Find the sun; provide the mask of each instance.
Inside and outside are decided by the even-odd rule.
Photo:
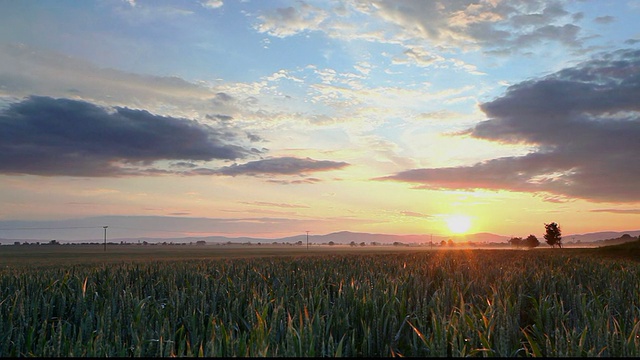
[[[446,222],[448,227],[452,233],[459,234],[463,234],[467,232],[471,227],[472,223],[470,217],[465,215],[451,215],[446,218]]]

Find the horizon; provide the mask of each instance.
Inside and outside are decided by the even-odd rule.
[[[93,242],[102,243],[106,235],[107,241],[136,240],[149,240],[153,241],[174,240],[188,240],[214,238],[222,240],[261,240],[270,241],[303,238],[307,236],[312,239],[341,236],[364,236],[380,238],[388,237],[387,243],[402,240],[412,243],[425,243],[429,241],[438,242],[451,239],[455,242],[466,242],[487,243],[504,242],[513,237],[525,237],[529,235],[534,235],[539,239],[543,239],[543,232],[526,234],[522,233],[508,235],[489,232],[473,232],[453,234],[427,233],[406,234],[362,232],[345,229],[322,233],[307,232],[287,234],[275,237],[271,236],[247,235],[228,233],[218,233],[205,229],[216,223],[208,224],[209,219],[204,218],[194,219],[188,219],[173,217],[173,222],[168,226],[174,230],[170,230],[162,226],[170,217],[146,217],[145,223],[148,228],[134,228],[124,221],[129,217],[106,217],[110,222],[101,217],[96,218],[74,219],[64,221],[26,222],[21,221],[13,222],[0,221],[0,243],[10,244],[15,241],[22,241],[47,242],[54,240],[64,243]],[[608,230],[585,233],[562,234],[563,242],[568,243],[591,242],[609,239],[627,234],[633,237],[640,235],[640,229],[628,229],[621,231],[614,231]],[[182,231],[175,229],[181,227],[191,226],[201,230],[196,231],[192,230]],[[190,225],[180,224],[182,220],[197,220],[197,224],[191,221]],[[97,225],[97,219],[102,224],[111,224],[113,225]],[[351,241],[350,238],[343,241]]]
[[[232,237],[281,238],[305,233],[328,234],[341,231],[378,234],[457,236],[482,232],[510,237],[543,234],[545,223],[558,222],[564,234],[635,231],[640,225],[640,69],[640,34],[634,25],[640,15],[640,2],[563,1],[551,2],[507,1],[340,1],[116,0],[77,2],[24,0],[4,3],[0,40],[0,238],[27,233],[28,223],[66,225],[68,238],[109,224],[108,218],[117,219],[109,233],[206,233]]]

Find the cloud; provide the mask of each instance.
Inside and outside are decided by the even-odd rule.
[[[599,16],[594,19],[595,22],[601,24],[609,24],[614,22],[615,21],[615,17],[611,16]]]
[[[259,201],[254,201],[252,202],[241,202],[242,204],[253,205],[270,207],[289,208],[309,208],[309,206],[305,205],[294,204],[286,203],[278,203]]]
[[[371,1],[354,1],[343,4],[337,9],[329,9],[330,5],[323,4],[321,8],[300,0],[291,6],[268,10],[261,14],[255,27],[258,32],[278,37],[285,37],[312,31],[320,32],[325,36],[350,42],[363,41],[398,45],[406,49],[391,60],[393,64],[408,64],[422,67],[445,66],[451,66],[450,61],[455,66],[472,74],[483,74],[472,65],[454,63],[461,60],[442,54],[454,54],[469,51],[481,50],[487,53],[505,55],[526,51],[543,44],[555,43],[575,51],[583,49],[584,42],[588,37],[577,23],[583,14],[569,12],[561,2],[532,2],[527,0],[505,1],[487,1],[467,0],[445,1],[401,0],[375,0]]]
[[[562,26],[550,25],[541,26],[530,32],[524,33],[513,39],[512,44],[518,47],[527,47],[539,44],[551,40],[559,42],[570,47],[574,47],[578,48],[581,47],[582,43],[578,36],[581,28],[572,24],[566,24]]]
[[[240,165],[236,164],[218,169],[215,173],[222,175],[234,176],[241,175],[248,175],[252,176],[263,175],[302,175],[307,173],[325,171],[340,169],[349,165],[347,162],[339,162],[324,160],[316,160],[309,158],[281,157],[279,158],[272,158],[253,161]]]
[[[256,103],[257,99],[251,97],[258,94],[262,85],[224,83],[217,86],[211,86],[204,82],[192,83],[176,76],[165,77],[138,74],[106,68],[101,68],[85,61],[58,53],[24,45],[0,44],[0,95],[22,98],[34,94],[59,98],[69,98],[91,102],[98,105],[117,106],[149,110],[154,113],[177,117],[200,118],[204,119],[207,113],[230,120],[238,118],[248,106],[242,102]]]
[[[410,211],[401,211],[401,214],[404,216],[410,217],[427,218],[431,218],[434,216],[432,215],[424,214],[422,213]]]
[[[558,41],[571,47],[581,47],[580,28],[572,24],[578,14],[570,14],[559,2],[501,1],[477,1],[469,0],[440,2],[416,0],[377,0],[355,8],[359,11],[377,17],[397,27],[397,31],[383,34],[388,39],[393,38],[404,43],[418,39],[427,40],[432,46],[445,48],[458,47],[469,49],[479,47],[505,53],[514,51],[524,46],[528,46],[547,41]]]
[[[262,22],[255,28],[261,33],[266,33],[272,36],[281,37],[285,37],[295,35],[302,32],[310,30],[319,30],[319,26],[328,16],[327,12],[319,8],[309,5],[301,0],[296,7],[277,8],[273,11],[263,14],[257,18]]]
[[[206,8],[215,9],[222,7],[224,4],[222,0],[206,0],[201,2],[201,5]]]
[[[314,184],[322,181],[321,179],[317,178],[307,177],[307,178],[296,180],[269,179],[267,182],[283,185],[289,185],[310,184]]]
[[[640,214],[640,209],[593,209],[595,210],[590,210],[590,212],[603,213],[625,214],[636,215]]]
[[[489,118],[463,133],[473,137],[503,144],[526,144],[534,146],[535,150],[526,155],[497,158],[467,166],[438,168],[411,169],[381,179],[416,183],[418,188],[441,189],[483,189],[549,193],[566,197],[606,202],[640,202],[640,188],[637,183],[640,176],[640,97],[640,50],[618,50],[548,76],[523,82],[510,87],[503,96],[481,105],[481,109]]]
[[[186,119],[154,115],[146,111],[120,107],[106,108],[82,101],[35,96],[31,96],[25,100],[11,104],[0,112],[0,174],[27,174],[51,176],[112,176],[144,174],[160,174],[169,172],[159,167],[152,167],[154,162],[165,160],[207,161],[216,159],[225,160],[234,160],[247,157],[252,151],[235,144],[238,137],[227,129],[221,130]]]
[[[419,48],[410,48],[403,51],[404,58],[397,57],[391,60],[393,64],[405,64],[410,62],[414,63],[418,66],[423,67],[427,67],[436,63],[444,61],[443,57],[437,54],[433,53],[429,53],[423,49]]]

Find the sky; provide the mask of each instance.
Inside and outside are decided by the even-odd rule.
[[[82,238],[72,228],[112,226],[118,235],[176,236],[205,235],[275,237],[348,231],[393,234],[438,234],[488,232],[508,236],[543,235],[545,223],[557,222],[565,233],[640,230],[640,15],[640,1],[418,0],[333,1],[129,0],[64,1],[0,0],[0,238],[20,238],[22,228],[40,226],[49,231],[62,224],[67,231],[58,238]]]

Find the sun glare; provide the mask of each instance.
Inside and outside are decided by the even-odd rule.
[[[451,232],[457,234],[463,234],[467,232],[471,227],[471,217],[464,215],[452,215],[446,218],[447,225]]]

